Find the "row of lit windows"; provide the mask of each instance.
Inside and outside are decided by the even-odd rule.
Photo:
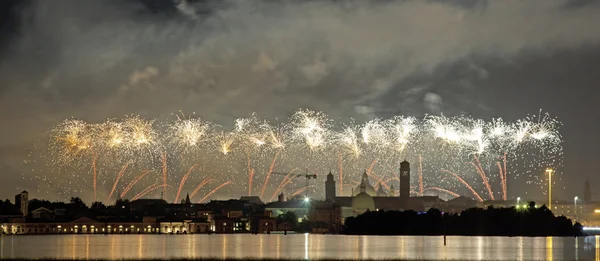
[[[81,226],[81,230],[78,225],[71,227],[63,227],[59,225],[55,227],[49,227],[47,226],[43,227],[33,226],[33,228],[28,228],[28,232],[39,233],[37,232],[44,233],[48,232],[57,233],[64,233],[69,232],[80,233],[78,232],[87,233],[91,233],[106,232],[110,233],[115,232],[140,232],[140,229],[141,228],[133,226],[127,227],[120,226],[113,228],[110,225],[105,228],[99,229],[92,225],[89,228],[85,225]],[[8,226],[1,225],[3,234],[9,232],[14,233],[23,233],[25,230],[25,228],[18,226],[10,226],[10,231]],[[141,230],[141,231],[146,232],[158,232],[160,228],[152,228],[152,226],[147,226]]]

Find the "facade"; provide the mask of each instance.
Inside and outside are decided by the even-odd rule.
[[[269,203],[265,205],[265,211],[271,214],[269,216],[275,218],[287,212],[294,212],[297,216],[299,218],[299,222],[308,217],[309,212],[311,207],[311,203],[304,200],[291,200],[283,202],[275,202]]]

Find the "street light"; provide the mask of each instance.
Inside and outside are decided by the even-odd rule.
[[[522,198],[518,197],[517,198],[517,207],[518,209],[520,204],[518,203],[520,203],[520,199]]]
[[[552,177],[551,179],[552,175],[553,169],[549,168],[545,171],[548,172],[549,180],[548,188],[549,190],[549,207],[551,211],[552,209]]]

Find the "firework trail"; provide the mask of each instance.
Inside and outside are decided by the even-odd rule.
[[[383,184],[389,184],[390,181],[398,181],[399,183],[399,178],[395,177],[391,177],[389,178],[388,178],[384,180],[383,179]]]
[[[503,158],[504,166],[503,174],[504,180],[503,194],[504,192],[504,200],[508,199],[507,198],[507,155],[505,151]]]
[[[97,200],[97,169],[96,165],[98,156],[96,152],[94,150],[93,155],[92,163],[93,177],[93,185],[94,193],[93,198],[94,196],[94,202],[98,201]]]
[[[497,166],[499,170],[499,174],[501,179],[501,183],[502,191],[503,195],[502,196],[503,200],[507,200],[507,185],[506,166],[506,154],[505,152],[503,157],[504,165],[504,170],[500,162],[496,162]]]
[[[452,175],[458,180],[466,186],[474,195],[480,202],[483,202],[483,200],[475,190],[465,181],[461,177],[450,171],[446,170],[442,170],[442,172],[448,173]]]
[[[277,158],[279,154],[279,150],[278,152],[277,150],[274,156],[269,169],[266,177],[262,187],[260,197],[263,198],[265,190],[269,180],[270,176],[273,171],[275,164]]]
[[[250,160],[250,155],[251,154],[247,153],[247,163],[248,181],[248,196],[251,196],[252,192],[252,185],[255,172],[255,171],[252,167],[251,169]]]
[[[110,202],[110,199],[115,190],[120,179],[121,179],[125,172],[128,167],[129,163],[126,163],[122,168],[120,172],[119,172],[115,181],[112,189],[108,197],[107,201]]]
[[[455,197],[459,197],[460,195],[452,191],[445,189],[437,187],[429,187],[424,189],[425,191],[430,190],[434,190],[443,192],[451,195]]]
[[[161,185],[155,184],[148,187],[141,192],[135,195],[132,199],[132,201],[139,199],[145,195],[151,192],[164,186],[169,186],[167,185]]]
[[[145,176],[149,173],[153,171],[151,170],[144,170],[141,175],[140,175],[130,182],[127,186],[120,195],[122,199],[130,189]]]
[[[288,184],[295,178],[299,176],[298,175],[290,176],[294,173],[293,172],[297,170],[297,168],[293,168],[295,169],[292,169],[280,184],[278,187],[274,192],[271,198],[270,199],[271,202],[279,192]]]
[[[385,182],[383,182],[383,179],[379,177],[374,173],[370,172],[366,171],[368,172],[366,172],[368,177],[372,177],[375,178],[376,181],[381,184],[385,184]],[[389,189],[389,188],[386,184],[385,186]]]
[[[198,203],[202,203],[204,201],[210,196],[217,191],[226,185],[231,184],[231,181],[228,181],[220,185],[211,191],[204,197],[199,201],[198,202]]]
[[[190,195],[190,199],[191,198],[198,193],[201,188],[210,182],[214,180],[208,179],[206,179],[202,181],[194,190]]]
[[[291,198],[295,196],[298,195],[303,192],[312,187],[317,187],[314,185],[310,185],[299,189],[290,195],[290,199]]]
[[[253,179],[255,174],[255,169],[251,169],[249,173],[248,190],[248,196],[251,196],[252,194]]]
[[[422,196],[423,196],[424,187],[423,184],[423,174],[422,161],[422,157],[423,156],[419,155],[419,195]]]
[[[471,164],[475,167],[477,171],[480,175],[482,179],[484,184],[487,189],[490,196],[491,200],[494,200],[494,194],[493,194],[491,186],[485,173],[477,156],[474,156],[475,160],[475,162],[471,162]]]
[[[374,166],[377,162],[377,160],[373,160],[370,166],[367,170],[368,171],[366,171],[368,175],[370,175],[372,170]]]
[[[506,200],[505,186],[505,182],[504,177],[503,170],[501,166],[500,162],[496,162],[497,166],[499,170],[499,173],[501,185],[503,195],[502,196],[503,200]]]
[[[339,172],[339,195],[342,196],[343,194],[343,157],[341,153],[340,152],[338,156]]]
[[[193,170],[195,168],[200,164],[194,164],[193,166],[189,168],[188,172],[184,175],[180,182],[179,186],[174,203],[178,203],[179,198],[181,193],[181,191],[186,181]]]
[[[163,199],[166,199],[167,183],[167,155],[166,151],[163,151],[162,156],[162,168],[163,186],[163,196],[162,194]]]

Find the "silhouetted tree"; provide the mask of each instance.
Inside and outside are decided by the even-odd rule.
[[[289,223],[291,227],[290,229],[292,230],[296,230],[298,222],[298,218],[295,212],[293,211],[288,211],[278,217],[277,219],[277,223],[281,223],[285,222]]]
[[[87,205],[78,197],[71,197],[70,202],[71,205],[75,208],[87,208]]]
[[[412,211],[367,212],[356,217],[346,218],[344,234],[398,235],[441,235],[445,233],[451,235],[521,236],[572,236],[583,235],[581,224],[572,225],[572,221],[563,216],[555,217],[547,207],[543,206],[536,208],[532,201],[529,208],[521,209],[511,208],[495,208],[491,206],[486,209],[476,208],[468,209],[459,214],[442,214],[438,209],[431,209],[426,213],[419,213]]]
[[[105,209],[106,207],[103,203],[99,201],[96,201],[92,203],[91,208],[94,209]]]

